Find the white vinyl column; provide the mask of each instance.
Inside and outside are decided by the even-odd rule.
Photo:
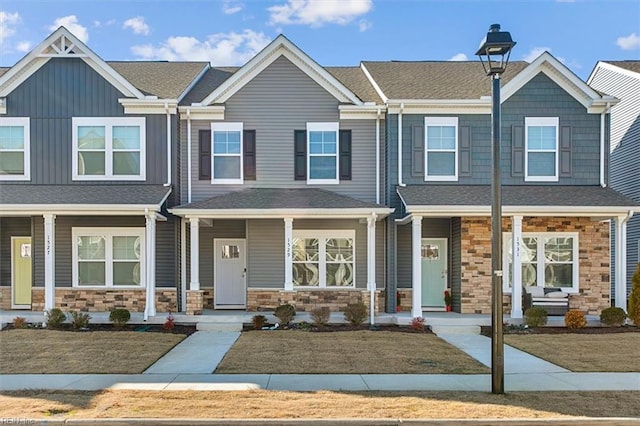
[[[146,220],[145,237],[146,240],[145,249],[146,266],[145,270],[146,274],[146,302],[144,314],[144,319],[145,321],[150,317],[156,315],[155,281],[156,275],[155,273],[156,269],[155,261],[156,257],[156,246],[155,242],[156,236],[156,212],[147,212],[145,216]]]
[[[512,282],[511,318],[516,319],[520,319],[523,317],[522,306],[522,261],[521,257],[522,241],[522,216],[512,216],[512,269],[511,284]]]
[[[422,226],[422,217],[418,216],[414,216],[412,220],[412,317],[422,317],[422,297],[421,293],[422,285],[422,264],[421,260]]]
[[[45,289],[44,300],[45,304],[44,309],[49,310],[55,307],[55,214],[43,214],[44,222],[44,285]]]
[[[190,218],[190,255],[191,265],[190,272],[191,278],[190,283],[189,290],[194,291],[200,290],[199,273],[199,218]]]
[[[370,322],[373,326],[375,322],[375,301],[376,281],[375,277],[376,267],[376,257],[375,253],[376,243],[376,214],[374,213],[369,217],[367,219],[367,287],[370,292]]]
[[[615,306],[623,309],[627,311],[626,267],[626,216],[620,216],[615,219],[615,273]]]
[[[181,218],[180,223],[181,221],[180,238],[180,260],[181,272],[180,277],[181,283],[181,301],[180,312],[186,312],[186,299],[187,295],[186,290],[187,277],[186,258],[186,219]]]
[[[287,291],[293,291],[293,222],[293,218],[284,218],[284,223],[285,265],[285,276],[284,289]]]

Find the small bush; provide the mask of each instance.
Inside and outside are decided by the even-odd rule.
[[[27,324],[26,323],[26,318],[18,316],[14,318],[12,323],[14,328],[19,329],[26,328]]]
[[[308,322],[304,321],[302,321],[296,324],[296,325],[299,330],[306,331],[310,331],[312,327],[312,324]]]
[[[163,329],[166,330],[173,330],[174,326],[175,328],[174,318],[170,311],[167,317],[167,318],[167,319],[163,325]]]
[[[525,311],[524,316],[524,323],[531,327],[538,327],[543,326],[547,324],[547,312],[544,308],[538,307],[531,307]]]
[[[110,311],[109,320],[117,327],[124,327],[129,321],[131,317],[130,311],[124,308],[116,308]]]
[[[62,310],[58,308],[52,308],[52,309],[45,311],[45,315],[46,319],[45,323],[47,328],[54,329],[60,328],[62,324],[66,319],[66,316]]]
[[[72,328],[76,330],[84,329],[88,328],[89,322],[91,317],[88,313],[78,312],[75,311],[70,313],[72,318],[71,321]]]
[[[612,327],[619,327],[623,325],[627,317],[627,315],[622,308],[616,307],[610,307],[605,309],[601,312],[600,319],[601,323],[607,326]]]
[[[632,290],[628,302],[628,310],[627,308],[628,317],[633,321],[636,326],[640,326],[640,263],[638,263],[637,269],[632,278]]]
[[[314,308],[311,312],[311,318],[315,326],[324,326],[328,324],[330,317],[330,308],[325,306],[326,307],[320,307]]]
[[[352,304],[348,304],[344,312],[344,318],[352,325],[360,325],[364,323],[367,317],[368,307],[362,302]]]
[[[564,321],[567,328],[574,329],[580,329],[586,327],[587,323],[586,317],[584,311],[574,310],[569,310],[565,315]]]
[[[256,315],[252,317],[252,324],[254,329],[259,330],[267,324],[267,318],[263,315]]]
[[[296,314],[295,307],[290,304],[285,304],[279,306],[275,309],[274,316],[280,320],[282,325],[288,325]]]
[[[412,319],[410,326],[412,330],[419,331],[424,331],[425,319],[424,317],[416,317]]]

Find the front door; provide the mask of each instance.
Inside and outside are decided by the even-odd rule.
[[[214,270],[214,305],[216,309],[242,309],[246,307],[246,251],[244,239],[214,239],[214,255],[215,259]]]
[[[447,239],[422,239],[421,255],[422,271],[422,306],[425,308],[445,308],[444,293],[447,287]]]
[[[11,253],[12,265],[12,309],[31,309],[32,271],[31,244],[31,237],[11,237],[12,249]]]

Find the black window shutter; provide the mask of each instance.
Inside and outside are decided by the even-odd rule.
[[[244,180],[256,181],[256,130],[244,130],[243,135],[243,172]]]
[[[211,142],[212,144],[211,135],[211,130],[199,130],[199,180],[211,180],[211,163],[212,159]]]
[[[562,126],[561,129],[560,138],[559,145],[560,143],[559,156],[559,177],[571,177],[572,173],[572,128],[569,126]]]
[[[514,125],[512,128],[512,176],[517,177],[523,177],[524,175],[525,147],[524,126],[518,125]]]
[[[411,140],[412,154],[412,176],[424,176],[424,147],[425,143],[424,128],[422,125],[415,125],[411,127],[412,142]]]
[[[461,126],[459,129],[459,171],[458,175],[462,177],[468,177],[472,176],[471,149],[471,135],[470,126]]]
[[[351,130],[339,130],[339,180],[352,180],[352,135]]]
[[[294,130],[294,180],[307,180],[307,134],[306,130]]]

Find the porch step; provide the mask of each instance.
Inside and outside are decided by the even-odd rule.
[[[243,327],[243,322],[230,322],[226,321],[224,322],[198,322],[196,325],[196,330],[200,331],[219,332],[238,332],[242,331]]]
[[[431,329],[436,335],[449,334],[480,334],[480,326],[476,325],[431,325]]]

